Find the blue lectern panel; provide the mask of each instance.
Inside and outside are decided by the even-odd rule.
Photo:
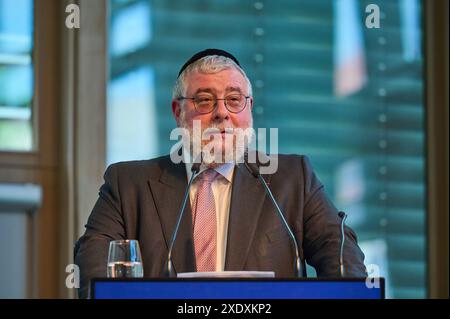
[[[234,279],[220,280],[196,280],[188,279],[166,280],[149,279],[133,280],[124,280],[98,279],[92,281],[92,297],[96,299],[215,299],[379,299],[384,298],[384,280],[380,277],[378,285],[368,285],[376,287],[369,288],[364,279],[331,279],[271,280],[238,280]]]

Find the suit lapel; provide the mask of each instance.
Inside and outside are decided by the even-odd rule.
[[[173,164],[170,159],[165,162],[166,166],[162,168],[162,172],[159,180],[150,178],[149,183],[154,199],[161,224],[166,244],[168,249],[175,227],[187,183],[185,164]],[[172,259],[174,268],[177,273],[195,271],[195,255],[193,247],[192,222],[192,216],[189,198],[187,203],[172,253]]]
[[[225,270],[243,270],[255,233],[266,195],[264,190],[259,180],[251,175],[243,164],[239,164],[235,170],[235,174],[233,184],[229,217],[228,235]],[[266,182],[270,177],[270,175],[265,176]]]

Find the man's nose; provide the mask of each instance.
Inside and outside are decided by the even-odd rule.
[[[216,107],[213,112],[213,116],[214,120],[219,120],[228,119],[229,117],[229,112],[225,105],[225,100],[217,100],[216,104],[217,103]]]

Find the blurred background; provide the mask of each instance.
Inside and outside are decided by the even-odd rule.
[[[337,207],[349,214],[348,223],[356,231],[372,276],[385,276],[387,298],[448,298],[448,2],[411,0],[293,0],[271,1],[203,0],[176,1],[149,0],[0,0],[0,298],[72,298],[76,293],[67,284],[74,240],[84,232],[84,225],[95,201],[105,168],[112,163],[125,160],[146,159],[169,153],[173,142],[168,137],[175,124],[171,111],[171,90],[179,69],[192,54],[206,48],[219,48],[232,52],[237,57],[253,84],[255,127],[279,128],[279,153],[308,154],[318,176]],[[80,11],[80,28],[67,28],[68,4],[78,4]],[[308,276],[315,276],[314,268],[308,267]]]

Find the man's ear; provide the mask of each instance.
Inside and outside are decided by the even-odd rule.
[[[179,124],[179,120],[181,112],[181,104],[179,100],[173,99],[172,102],[172,111],[177,124]]]

